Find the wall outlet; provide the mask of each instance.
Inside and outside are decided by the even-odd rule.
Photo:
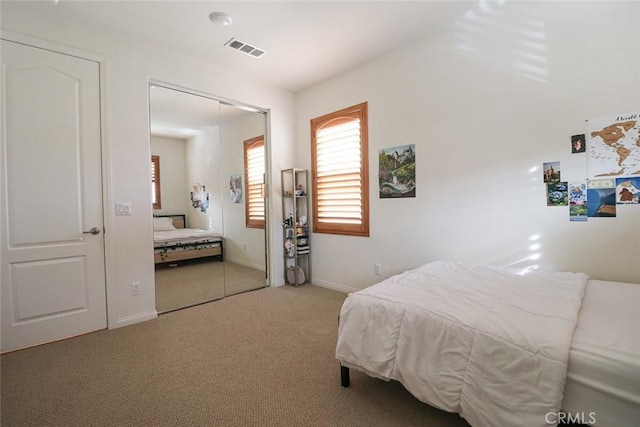
[[[140,293],[140,282],[132,282],[131,287],[131,294],[134,296],[138,296]]]
[[[246,251],[246,242],[243,242],[242,245],[243,251]]]
[[[374,264],[373,269],[374,267],[374,274],[377,275],[381,275],[381,264]]]

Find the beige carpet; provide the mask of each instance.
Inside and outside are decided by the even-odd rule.
[[[113,330],[108,330],[7,354],[1,357],[1,423],[3,427],[39,426],[222,426],[404,426],[468,426],[459,416],[435,409],[416,400],[397,383],[377,380],[353,370],[351,375],[352,385],[348,390],[340,386],[339,367],[334,357],[337,317],[345,294],[310,285],[297,287],[266,288],[225,298],[215,302],[165,314],[154,320]]]
[[[227,296],[265,287],[265,272],[226,261],[222,263],[216,259],[202,259],[181,263],[176,267],[156,267],[155,277],[156,289],[156,309],[161,313],[219,299]]]

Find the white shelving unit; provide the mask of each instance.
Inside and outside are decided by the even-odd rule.
[[[284,261],[285,283],[296,286],[311,282],[311,270],[310,253],[311,247],[308,218],[309,207],[308,192],[308,171],[304,169],[291,168],[282,170],[282,198]]]

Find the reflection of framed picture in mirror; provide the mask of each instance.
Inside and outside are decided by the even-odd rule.
[[[293,228],[286,228],[285,231],[285,238],[293,238],[295,234],[295,232]]]

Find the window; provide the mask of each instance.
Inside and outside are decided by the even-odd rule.
[[[160,178],[160,161],[159,156],[153,155],[151,157],[151,174],[152,196],[152,209],[161,209],[161,201]]]
[[[366,102],[311,120],[312,183],[313,195],[313,232],[361,236],[369,236],[368,174],[367,104]]]
[[[265,169],[264,136],[260,136],[244,141],[244,164],[245,186],[245,209],[246,227],[251,228],[264,228],[265,224],[265,206],[263,190]]]

